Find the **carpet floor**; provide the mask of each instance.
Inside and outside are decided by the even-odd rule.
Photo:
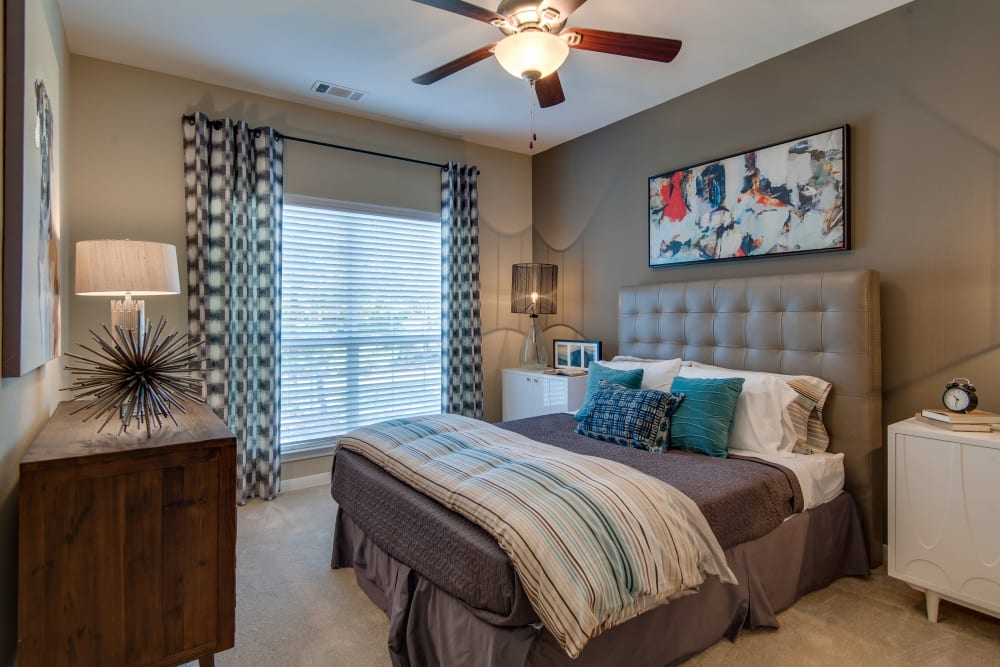
[[[215,656],[219,667],[310,666],[357,667],[389,665],[386,616],[358,588],[352,570],[333,570],[329,567],[335,506],[325,486],[284,493],[272,502],[253,501],[238,510],[236,647]],[[1000,666],[1000,620],[942,601],[938,624],[927,623],[922,594],[886,576],[884,566],[867,578],[844,578],[822,590],[810,594],[779,615],[781,629],[745,630],[736,642],[721,641],[685,664],[690,665],[795,666],[862,665]]]

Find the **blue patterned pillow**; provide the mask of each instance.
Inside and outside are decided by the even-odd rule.
[[[589,414],[591,399],[595,390],[601,381],[633,388],[640,388],[644,372],[642,368],[631,370],[621,370],[608,367],[596,362],[589,365],[587,391],[581,406],[574,416],[578,420],[582,420]]]
[[[685,400],[673,416],[671,422],[670,447],[717,457],[726,457],[737,401],[742,391],[744,378],[701,379],[678,377],[672,381],[670,392],[684,394]]]
[[[670,439],[670,418],[685,396],[657,390],[634,389],[602,381],[595,389],[590,402],[591,410],[576,427],[576,433],[613,443],[660,453],[666,450]]]

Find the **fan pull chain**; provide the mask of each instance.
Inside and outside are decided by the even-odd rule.
[[[533,149],[534,143],[537,140],[537,136],[535,132],[535,106],[533,102],[530,108],[530,120],[531,138],[529,141],[529,149]]]
[[[537,140],[537,135],[535,131],[535,111],[536,107],[535,83],[533,80],[530,86],[531,95],[530,110],[530,128],[531,136],[529,140],[529,150],[533,149],[534,144]]]

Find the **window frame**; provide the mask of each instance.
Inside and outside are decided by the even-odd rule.
[[[288,205],[357,213],[366,215],[405,218],[426,222],[441,223],[441,211],[434,211],[343,200],[295,193],[290,193],[286,191],[282,203],[282,217],[284,221],[284,207]],[[282,463],[333,455],[335,449],[335,444],[340,435],[319,438],[288,447],[281,447],[281,459]],[[279,409],[279,433],[280,429],[281,412]],[[284,248],[284,237],[282,237],[282,251]],[[438,253],[439,260],[443,259],[442,254]],[[284,291],[284,282],[282,282],[282,294]]]

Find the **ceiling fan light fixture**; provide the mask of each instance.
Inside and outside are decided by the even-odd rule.
[[[506,37],[496,44],[494,54],[503,68],[515,77],[533,80],[543,78],[556,71],[565,61],[569,52],[569,47],[564,40],[555,35],[537,30],[529,30],[520,32]]]

